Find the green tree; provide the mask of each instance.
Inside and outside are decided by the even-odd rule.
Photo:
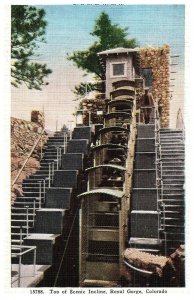
[[[36,56],[36,51],[39,47],[39,43],[45,42],[45,30],[47,23],[44,19],[45,13],[44,9],[38,9],[34,6],[20,5],[13,5],[11,8],[11,67],[12,85],[18,87],[24,82],[29,89],[36,89],[41,90],[41,85],[46,85],[49,83],[45,82],[44,78],[48,76],[52,71],[47,68],[46,64],[41,64],[36,62],[37,54]],[[35,57],[34,61],[31,60]]]
[[[112,23],[108,15],[104,12],[102,12],[97,20],[96,20],[93,32],[89,33],[98,39],[87,49],[82,51],[74,51],[73,54],[67,56],[69,60],[73,61],[77,67],[89,73],[93,73],[96,80],[97,81],[105,80],[105,74],[101,65],[98,58],[97,53],[108,49],[119,47],[133,48],[137,46],[137,42],[135,38],[131,39],[127,39],[128,33],[128,28],[122,28],[117,24],[112,24]],[[90,90],[97,90],[104,91],[104,84],[99,84],[95,83],[90,85]],[[75,93],[79,95],[79,94],[83,95],[85,91],[83,87],[84,85],[82,82],[80,85],[75,87]]]

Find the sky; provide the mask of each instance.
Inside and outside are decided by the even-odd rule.
[[[46,39],[47,43],[41,44],[38,52],[39,56],[38,61],[46,64],[54,72],[48,77],[49,85],[41,89],[43,91],[29,90],[23,85],[19,88],[12,88],[12,105],[11,116],[30,120],[30,113],[32,109],[44,110],[46,119],[46,127],[51,130],[60,129],[64,123],[69,124],[74,118],[73,114],[78,106],[78,101],[75,101],[76,97],[73,93],[74,86],[82,82],[93,81],[92,75],[83,76],[85,73],[72,64],[74,63],[66,59],[67,54],[77,50],[83,50],[87,48],[94,42],[95,38],[89,34],[93,29],[95,21],[103,10],[108,13],[112,23],[116,23],[123,27],[128,27],[128,38],[136,38],[140,46],[160,46],[168,43],[171,47],[171,55],[179,55],[179,58],[172,58],[172,63],[179,63],[171,69],[177,73],[171,77],[176,79],[171,82],[175,85],[171,87],[172,92],[171,109],[171,127],[175,127],[177,111],[179,107],[183,108],[184,92],[184,5],[44,5],[38,6],[46,11],[46,19],[48,23],[46,33]]]

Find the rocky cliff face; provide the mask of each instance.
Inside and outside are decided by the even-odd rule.
[[[152,72],[152,79],[153,79],[151,91],[153,95],[154,99],[158,100],[159,107],[161,114],[161,123],[162,127],[169,127],[170,104],[170,47],[167,45],[163,45],[165,46],[154,48],[150,47],[144,48],[140,48],[141,68],[151,68]]]
[[[39,122],[37,123],[14,118],[11,118],[11,183],[13,182],[22,166],[24,162],[27,158],[33,146],[41,135],[43,129]],[[39,163],[41,150],[41,143],[39,142],[33,153],[31,157],[28,161],[17,181],[12,188],[11,193],[11,197],[12,203],[16,199],[17,195],[22,195],[22,190],[21,185],[23,180],[28,176],[36,172],[39,167]],[[47,140],[47,135],[43,133],[42,142],[43,146]]]

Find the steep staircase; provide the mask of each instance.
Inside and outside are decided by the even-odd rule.
[[[184,237],[184,212],[185,208],[184,199],[184,143],[183,132],[180,130],[165,129],[161,129],[160,132],[162,163],[163,196],[161,200],[161,208],[162,212],[161,219],[162,230],[160,235],[163,242],[162,252],[167,255],[171,254],[181,244],[185,244]]]
[[[12,247],[12,262],[13,270],[18,262],[18,256],[21,252],[22,247],[36,247],[36,266],[43,266],[46,273],[41,280],[45,286],[76,286],[78,279],[78,272],[74,265],[78,266],[78,262],[74,263],[78,255],[78,212],[79,204],[76,198],[77,193],[85,192],[86,188],[86,180],[84,180],[83,170],[88,164],[86,157],[88,153],[91,136],[91,127],[85,127],[76,127],[73,132],[71,139],[69,138],[64,141],[64,134],[55,133],[55,136],[49,138],[46,147],[43,157],[40,163],[40,169],[34,174],[23,181],[23,187],[24,195],[17,198],[12,208],[11,217],[11,225]],[[22,263],[23,267],[32,266],[34,261],[33,252],[29,252],[22,256]],[[28,283],[24,278],[20,286],[31,286],[35,283]],[[66,262],[66,268],[61,269],[62,263]],[[73,274],[70,278],[68,273],[69,271]],[[35,279],[36,285],[39,283],[35,277]]]
[[[131,201],[131,210],[129,216],[130,223],[129,228],[129,247],[154,254],[158,254],[160,249],[159,230],[159,213],[157,203],[156,171],[155,135],[155,125],[151,124],[146,125],[142,124],[137,126],[137,133],[134,166],[133,183]]]
[[[49,186],[49,163],[51,172],[51,166],[56,168],[57,162],[57,153],[59,146],[63,151],[64,143],[64,136],[55,135],[54,137],[49,137],[43,157],[40,163],[40,169],[34,174],[30,176],[24,180],[22,186],[23,192],[23,196],[18,197],[12,206],[11,211],[11,241],[12,245],[21,244],[26,236],[30,233],[34,231],[34,223],[36,212],[40,208],[45,206],[45,196]]]

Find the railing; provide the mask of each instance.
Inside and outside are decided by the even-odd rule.
[[[163,174],[162,176],[163,171],[162,160],[161,151],[160,132],[160,120],[157,103],[156,103],[154,108],[155,124],[155,158],[156,176],[156,180],[157,200],[157,210],[160,214],[160,211],[161,199],[163,199]],[[161,223],[161,219],[159,215],[158,220],[158,240],[160,237],[160,232],[162,224]],[[165,218],[163,216],[163,222],[165,222]]]
[[[11,254],[12,258],[16,258],[17,257],[19,258],[18,269],[18,274],[15,279],[11,281],[11,285],[13,286],[13,285],[17,280],[18,284],[18,287],[21,287],[21,279],[25,277],[29,277],[29,274],[25,276],[23,275],[22,274],[22,256],[23,256],[28,253],[32,251],[34,252],[33,257],[33,271],[31,276],[34,277],[36,273],[36,246],[31,246],[13,245],[15,246],[11,246]],[[19,249],[19,254],[18,252]]]
[[[42,149],[43,147],[42,142],[42,138],[45,131],[45,129],[43,129],[39,137],[35,143],[23,164],[17,175],[13,181],[12,183],[12,187],[13,187],[15,183],[16,183],[20,176],[30,157],[31,157],[35,149],[39,143],[40,141],[41,145],[40,147],[41,155],[41,159],[42,157]]]
[[[156,177],[157,197],[157,209],[160,214],[161,212],[161,214],[158,219],[158,240],[160,237],[160,233],[162,230],[164,237],[164,253],[166,257],[167,253],[167,234],[165,230],[166,230],[166,221],[165,204],[163,201],[163,168],[161,151],[160,132],[160,120],[158,111],[158,107],[156,104],[155,111],[155,143],[156,163]]]

